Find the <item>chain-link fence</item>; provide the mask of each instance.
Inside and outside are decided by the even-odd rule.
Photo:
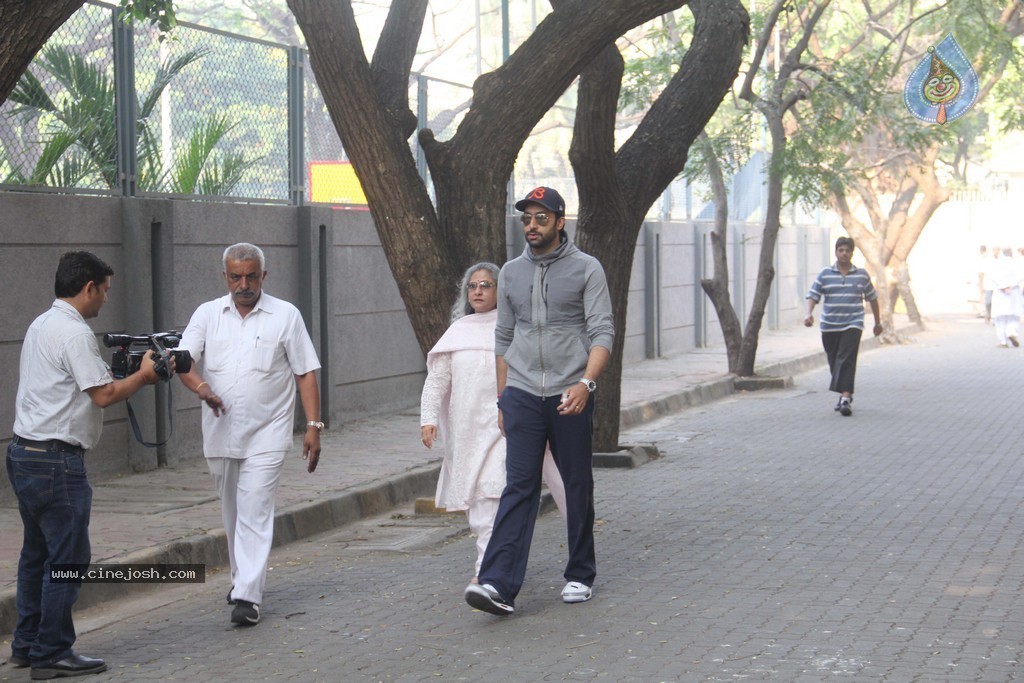
[[[34,61],[0,110],[0,181],[6,184],[69,187],[111,192],[118,187],[116,163],[117,149],[113,57],[109,10],[87,5],[70,18],[54,35]]]
[[[136,116],[138,193],[232,196],[260,200],[289,200],[289,149],[288,48],[185,25],[175,29],[174,40],[160,42],[154,30],[136,28],[134,38],[134,78],[139,104]]]
[[[145,195],[213,196],[250,201],[365,205],[365,199],[326,108],[304,50],[182,23],[170,41],[160,42],[155,30],[141,25],[131,29],[117,21],[119,8],[91,0],[54,34],[0,110],[0,186],[50,191]],[[578,192],[568,157],[575,109],[559,103],[537,125],[517,157],[510,200],[537,185],[552,185],[564,194],[570,215],[578,210]],[[410,102],[422,127],[431,129],[439,141],[451,138],[472,102],[472,86],[420,75],[410,80]],[[650,214],[671,219],[708,218],[713,210],[706,188],[689,186],[681,179],[672,184]],[[763,184],[762,159],[733,180],[733,218],[747,221],[759,213]],[[547,11],[535,0],[510,0],[511,32],[509,49],[523,41]],[[480,3],[475,31],[492,37],[501,20],[498,4]],[[504,56],[493,40],[477,48],[477,70],[493,70]],[[409,143],[427,187],[432,188],[425,160],[414,136]],[[461,18],[472,31],[470,13]],[[574,101],[571,89],[561,102]]]
[[[117,21],[118,8],[89,2],[52,36],[0,110],[0,183],[37,189],[129,194],[212,195],[271,201],[289,201],[288,86],[288,48],[183,24],[175,31],[175,40],[159,42],[155,30],[139,26],[132,31]]]

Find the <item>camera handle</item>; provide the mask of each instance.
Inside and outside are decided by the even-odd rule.
[[[168,415],[168,433],[167,438],[159,442],[151,442],[144,440],[134,412],[131,406],[130,401],[126,399],[127,410],[130,424],[136,440],[142,445],[146,447],[158,447],[166,444],[170,439],[173,434],[173,394],[169,381],[166,382],[168,398],[167,397]]]

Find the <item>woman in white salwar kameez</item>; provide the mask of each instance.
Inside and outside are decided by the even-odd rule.
[[[474,582],[490,537],[501,494],[506,482],[505,467],[506,445],[498,425],[497,385],[494,355],[498,267],[490,263],[479,263],[467,270],[460,284],[460,295],[452,310],[452,324],[428,355],[426,379],[421,396],[421,440],[430,449],[437,439],[443,443],[445,451],[435,497],[435,504],[450,511],[465,510],[470,527],[478,540]],[[564,511],[564,486],[549,450],[544,457],[543,478],[559,509]]]
[[[992,275],[992,306],[991,313],[994,323],[999,347],[1007,347],[1009,342],[1015,347],[1020,346],[1019,335],[1021,308],[1020,273],[1014,262],[1012,249],[1005,247],[994,265]]]

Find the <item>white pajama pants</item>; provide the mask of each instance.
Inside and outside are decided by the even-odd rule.
[[[478,574],[487,546],[491,536],[500,498],[485,498],[472,503],[466,511],[469,527],[476,536],[477,557],[475,562],[474,577]],[[557,507],[565,518],[565,489],[559,472],[549,448],[545,453],[542,471],[542,477],[549,490]]]
[[[466,511],[469,527],[476,536],[477,555],[474,570],[474,577],[478,574],[482,560],[492,533],[494,521],[497,511],[500,498],[484,498],[471,503]]]
[[[227,539],[233,589],[231,594],[233,599],[261,604],[270,552],[273,540],[275,496],[280,480],[286,453],[282,451],[258,454],[242,458],[207,458],[207,463],[222,505],[222,517]]]
[[[1003,346],[1007,345],[1010,337],[1019,337],[1020,317],[1013,315],[1001,315],[994,318],[997,341]]]

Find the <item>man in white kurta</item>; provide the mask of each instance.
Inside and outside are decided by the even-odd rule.
[[[189,350],[196,361],[203,359],[203,377],[195,369],[181,378],[185,386],[196,392],[204,403],[202,419],[205,455],[221,501],[231,566],[232,588],[228,601],[235,605],[231,622],[244,626],[258,623],[274,526],[274,499],[287,451],[292,449],[296,385],[307,421],[303,450],[309,473],[315,470],[320,452],[319,392],[314,372],[321,367],[299,311],[291,304],[262,292],[262,282],[266,275],[262,251],[250,244],[229,246],[224,255],[225,276],[230,294],[199,306],[183,334],[180,348]]]

